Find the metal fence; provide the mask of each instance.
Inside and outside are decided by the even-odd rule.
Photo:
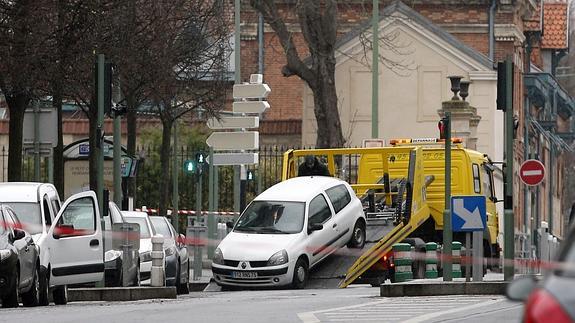
[[[22,157],[23,164],[22,165],[22,181],[35,181],[35,173],[34,156],[29,154],[23,154]],[[4,182],[8,181],[8,150],[7,146],[3,146],[0,153],[1,171],[0,178],[0,182]],[[49,159],[46,157],[40,157],[40,182],[49,182]]]

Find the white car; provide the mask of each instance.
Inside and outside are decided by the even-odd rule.
[[[223,287],[232,286],[279,286],[290,285],[294,288],[304,288],[308,277],[308,271],[342,246],[361,248],[365,243],[366,222],[362,206],[349,184],[336,178],[317,177],[297,177],[274,185],[255,198],[238,219],[233,229],[221,242],[215,252],[212,263],[213,276],[217,284]]]
[[[151,223],[147,213],[136,211],[121,211],[124,218],[125,222],[139,224],[140,228],[140,246],[139,250],[140,262],[140,277],[141,281],[149,279],[151,275],[152,259],[151,257],[152,247],[151,237],[156,235],[155,229]]]

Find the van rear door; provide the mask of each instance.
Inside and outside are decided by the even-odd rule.
[[[103,257],[103,243],[100,217],[96,195],[92,190],[73,195],[63,205],[48,232],[47,241],[51,254],[51,285],[63,285],[96,282],[103,279],[104,266]]]

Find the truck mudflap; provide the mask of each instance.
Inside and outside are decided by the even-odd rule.
[[[356,281],[360,276],[374,266],[380,259],[391,251],[393,245],[400,242],[406,238],[422,224],[430,215],[430,211],[426,204],[424,207],[420,208],[412,218],[412,220],[405,224],[401,222],[379,241],[360,256],[349,269],[343,280],[339,285],[340,288],[344,288]],[[413,219],[417,219],[417,223],[414,223]]]

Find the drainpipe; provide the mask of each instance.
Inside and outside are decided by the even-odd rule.
[[[262,14],[260,13],[258,16],[258,74],[263,74],[264,72],[264,19]]]
[[[489,58],[493,63],[494,61],[494,46],[495,48],[494,39],[494,25],[495,11],[497,3],[497,0],[491,0],[491,3],[488,14],[488,31],[489,43],[488,54]]]

